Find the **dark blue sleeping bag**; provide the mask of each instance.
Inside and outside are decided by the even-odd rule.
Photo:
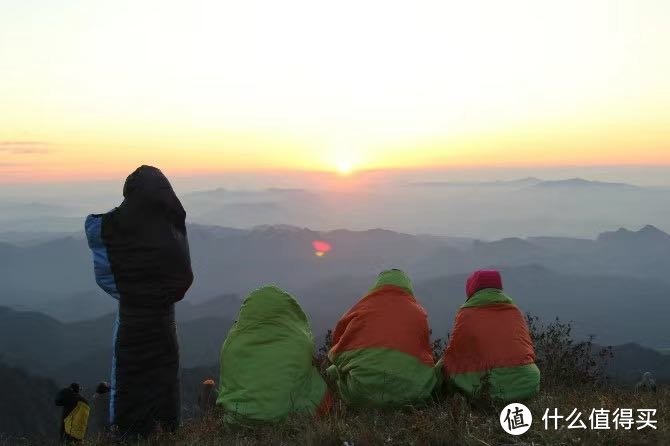
[[[126,438],[147,435],[158,428],[171,431],[179,426],[180,416],[179,349],[175,325],[174,304],[183,298],[193,280],[185,222],[185,211],[167,179],[159,169],[149,166],[141,166],[127,178],[123,191],[124,200],[120,206],[105,214],[94,214],[87,217],[85,227],[89,246],[93,252],[96,281],[101,288],[120,302],[114,335],[114,353],[112,361],[110,408],[110,422],[120,438]]]

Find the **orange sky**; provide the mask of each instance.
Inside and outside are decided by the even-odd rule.
[[[581,1],[417,1],[398,6],[389,2],[230,2],[196,1],[185,3],[65,0],[56,7],[44,0],[17,3],[0,15],[0,182],[104,178],[126,173],[142,162],[157,165],[171,172],[195,173],[253,169],[346,170],[436,166],[522,166],[670,164],[670,28],[670,2],[655,0],[629,2]]]

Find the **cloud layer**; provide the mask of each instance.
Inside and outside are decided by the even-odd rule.
[[[49,144],[41,141],[0,141],[0,152],[8,153],[16,155],[33,154],[45,154],[49,152]]]

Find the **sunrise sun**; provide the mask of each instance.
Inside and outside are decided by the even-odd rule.
[[[352,173],[353,167],[351,162],[344,160],[340,161],[337,162],[336,168],[337,172],[342,175],[348,175]]]

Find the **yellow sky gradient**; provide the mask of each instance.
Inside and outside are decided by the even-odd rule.
[[[157,165],[171,172],[189,173],[263,169],[334,170],[345,164],[360,169],[453,166],[524,166],[670,164],[670,2],[659,0],[601,1],[385,1],[189,2],[67,0],[60,2],[34,0],[0,6],[0,181],[106,178],[126,173],[142,162]]]

